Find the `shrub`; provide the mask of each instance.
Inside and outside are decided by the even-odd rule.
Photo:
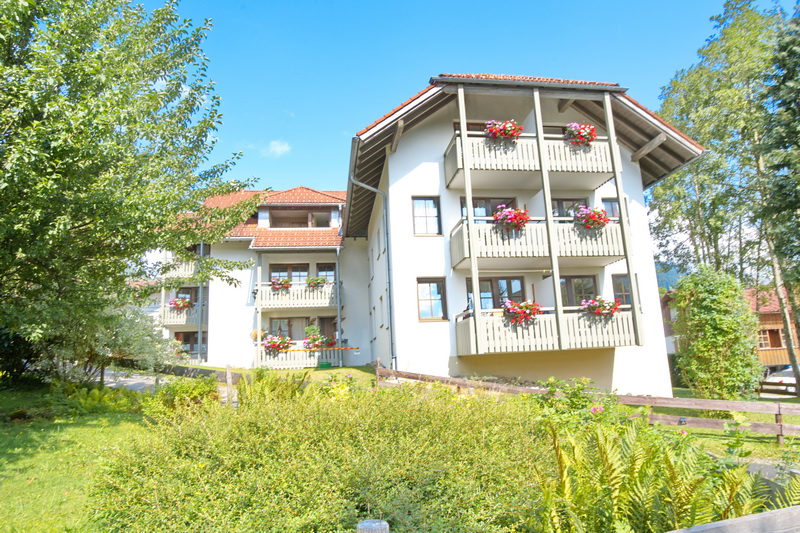
[[[291,374],[283,378],[273,371],[265,368],[259,368],[250,376],[244,376],[237,384],[237,396],[240,405],[258,405],[274,399],[284,400],[293,398],[301,394],[308,380],[309,372]]]
[[[740,468],[717,469],[713,460],[676,432],[650,428],[644,420],[615,416],[588,418],[567,405],[594,406],[595,400],[577,390],[587,384],[581,383],[567,397],[566,406],[546,399],[546,406],[526,396],[458,395],[443,387],[349,390],[344,394],[322,394],[313,386],[285,400],[277,397],[262,403],[247,402],[237,411],[214,404],[157,426],[151,434],[114,453],[92,493],[106,530],[114,531],[351,531],[359,520],[380,517],[388,521],[394,531],[665,531],[765,508],[754,477]],[[619,414],[613,404],[604,405],[604,413]]]
[[[144,413],[155,418],[162,418],[170,416],[174,412],[211,402],[216,402],[219,398],[218,387],[215,374],[203,377],[195,378],[177,378],[160,387],[153,396],[146,400],[143,407]]]

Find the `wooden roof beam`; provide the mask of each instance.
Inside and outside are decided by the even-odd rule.
[[[660,133],[646,144],[634,152],[631,157],[631,162],[636,162],[651,152],[656,148],[666,141],[667,138],[665,133]]]
[[[575,99],[563,99],[559,101],[558,106],[558,111],[559,113],[563,113],[574,103]]]
[[[388,146],[388,153],[391,154],[395,153],[404,129],[405,123],[403,119],[399,119],[396,123],[394,134],[393,134],[390,146]]]

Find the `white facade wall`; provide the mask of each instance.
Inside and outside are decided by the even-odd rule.
[[[425,120],[424,124],[405,132],[394,154],[389,155],[380,189],[389,192],[390,237],[397,369],[439,375],[467,375],[482,367],[492,368],[486,361],[496,356],[456,357],[454,317],[467,307],[466,282],[469,270],[454,270],[450,262],[449,233],[461,218],[460,200],[464,190],[446,189],[443,154],[453,135],[453,121],[457,116],[457,107],[453,102]],[[564,369],[559,377],[583,377],[582,369],[590,369],[596,382],[605,388],[625,392],[669,396],[671,392],[654,265],[640,173],[637,165],[630,162],[631,151],[621,146],[623,190],[627,196],[631,222],[631,250],[634,272],[629,279],[638,285],[644,322],[641,346],[610,349],[580,350],[522,355],[528,359],[520,365],[518,354],[510,354],[507,368],[499,365],[490,373],[503,374],[505,370],[525,372],[510,376],[546,378],[547,374],[537,374],[537,367],[554,375],[553,369]],[[383,335],[385,318],[380,311],[380,298],[385,295],[382,281],[386,271],[382,237],[382,209],[379,197],[373,210],[368,245],[371,268],[370,305],[373,309],[373,355],[382,357],[387,349],[388,335]],[[493,119],[517,118],[529,133],[535,131],[532,98],[511,98],[503,100],[467,95],[468,121],[475,122]],[[448,320],[435,322],[418,320],[417,278],[445,278]],[[411,198],[419,196],[438,196],[440,202],[441,236],[414,236]],[[520,207],[528,208],[532,217],[544,216],[546,208],[542,191],[498,189],[472,189],[473,197],[514,197]],[[612,274],[627,273],[626,261],[621,260],[604,267],[561,267],[561,275],[591,274],[597,277],[600,293],[604,298],[613,299]],[[553,306],[553,278],[541,273],[524,272],[526,296],[531,299],[531,287],[535,287],[535,297],[542,305]],[[588,197],[589,205],[602,206],[602,198],[616,198],[617,192],[614,183],[610,181],[595,190],[556,190],[553,197]],[[559,114],[554,100],[543,100],[544,125],[560,125],[571,121],[590,122],[572,110]]]
[[[342,282],[341,289],[341,322],[342,338],[347,340],[346,346],[359,349],[343,351],[343,359],[345,366],[356,366],[368,364],[373,358],[371,350],[371,326],[368,288],[369,268],[367,257],[367,239],[345,239],[341,253],[339,271]]]

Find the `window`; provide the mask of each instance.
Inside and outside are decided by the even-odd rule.
[[[562,301],[567,306],[579,306],[581,301],[585,299],[593,299],[597,294],[595,276],[562,276],[560,280]]]
[[[307,210],[303,209],[296,209],[286,208],[280,209],[274,208],[270,208],[269,212],[270,222],[270,228],[277,228],[311,227],[313,219]]]
[[[417,278],[417,285],[419,320],[447,320],[445,290],[445,283],[443,278]]]
[[[414,233],[417,235],[441,235],[441,228],[439,212],[439,197],[416,197],[412,199],[413,207]]]
[[[193,303],[197,303],[198,291],[198,287],[182,287],[176,291],[176,298],[184,298],[189,299]]]
[[[759,348],[781,348],[785,346],[784,338],[782,329],[759,330]]]
[[[477,198],[473,197],[473,216],[478,217],[491,217],[497,210],[499,205],[504,205],[509,208],[514,208],[516,207],[514,198]],[[462,197],[460,200],[462,217],[467,218],[466,202],[466,198]],[[477,221],[477,223],[488,223],[491,221],[483,220]]]
[[[612,285],[615,299],[618,299],[622,305],[632,305],[631,292],[630,279],[627,274],[614,274],[612,277]]]
[[[554,198],[551,200],[552,206],[552,212],[553,216],[562,217],[572,217],[577,213],[579,206],[588,204],[587,199],[585,198]]]
[[[317,277],[325,278],[329,282],[335,281],[335,264],[317,264]]]
[[[198,345],[198,331],[191,331],[189,332],[175,332],[174,338],[180,342],[183,350],[190,352],[198,352],[200,347]],[[204,331],[202,334],[203,340],[203,348],[207,345],[208,333]]]
[[[619,218],[620,216],[619,203],[617,198],[605,198],[602,200],[603,204],[603,208],[607,213],[609,217]]]
[[[270,334],[274,335],[278,335],[291,338],[293,340],[301,340],[305,338],[305,329],[308,324],[308,319],[304,317],[290,317],[286,318],[274,318],[270,319]]]
[[[481,309],[497,309],[502,307],[506,299],[517,301],[525,300],[523,280],[523,277],[493,277],[491,278],[480,278],[479,283],[479,287],[481,295]],[[467,290],[468,304],[469,308],[473,308],[472,299],[472,286],[471,278],[467,278]]]
[[[549,126],[545,125],[543,128],[543,133],[546,135],[564,135],[566,130],[565,126]]]
[[[289,279],[294,283],[305,284],[308,277],[308,264],[289,264],[285,265],[270,265],[270,279]]]
[[[484,132],[486,128],[485,122],[471,122],[467,121],[467,132]],[[460,131],[460,121],[454,121],[453,127],[454,131]]]
[[[191,252],[199,256],[201,252],[201,244],[197,244],[187,247],[186,246],[186,251]],[[203,243],[202,247],[202,256],[206,257],[210,255],[211,245]]]

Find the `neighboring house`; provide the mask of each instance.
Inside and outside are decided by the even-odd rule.
[[[369,321],[359,325],[368,332],[371,355],[398,369],[438,375],[500,375],[532,379],[590,377],[601,387],[621,392],[671,396],[671,388],[643,190],[702,155],[705,149],[626,95],[618,84],[530,77],[444,74],[430,80],[432,84],[358,133],[353,140],[344,226],[345,239],[366,238]],[[533,219],[521,233],[504,232],[491,224],[490,216],[501,204],[527,209]],[[536,300],[546,310],[528,325],[511,325],[501,310],[505,300]],[[576,226],[573,214],[578,205],[606,207],[613,222],[597,231]],[[516,142],[490,139],[483,133],[485,121],[516,119],[525,129]],[[563,140],[566,123],[593,123],[599,136],[589,147],[575,147]],[[591,316],[580,308],[581,299],[597,296],[622,300],[621,312],[607,317]]]
[[[215,258],[251,262],[252,266],[229,273],[240,283],[234,286],[215,279],[205,286],[188,285],[177,290],[163,292],[157,316],[167,335],[181,341],[192,356],[214,366],[253,367],[257,366],[294,367],[315,363],[319,355],[312,357],[301,349],[307,325],[316,324],[324,335],[337,339],[337,348],[349,348],[324,354],[335,363],[350,365],[364,364],[370,361],[369,340],[365,326],[368,322],[365,280],[368,276],[364,240],[345,239],[340,236],[340,225],[345,197],[344,191],[317,191],[303,186],[283,191],[248,191],[208,200],[207,205],[221,207],[257,195],[261,197],[257,212],[236,228],[220,243],[198,245],[195,251]],[[294,341],[293,352],[276,357],[265,354],[259,340],[270,334],[289,337]],[[195,263],[181,263],[170,275],[183,277],[193,275]],[[168,305],[175,297],[191,301],[191,307],[182,310]],[[291,287],[273,289],[271,279],[290,279]],[[326,282],[316,287],[308,287],[308,278],[324,278]]]
[[[786,332],[782,318],[776,291],[758,291],[754,289],[746,289],[745,294],[751,309],[758,314],[760,324],[758,353],[761,364],[777,370],[790,364],[786,340]],[[798,337],[796,328],[792,325],[792,337],[794,346],[798,348]]]

